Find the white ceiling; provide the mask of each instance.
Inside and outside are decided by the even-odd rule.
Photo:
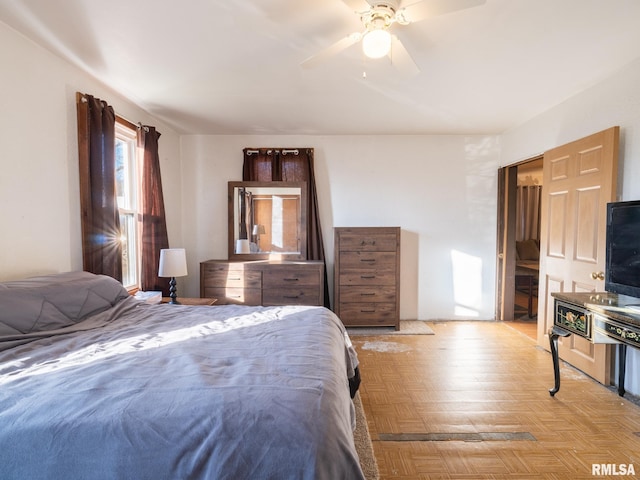
[[[389,59],[365,60],[357,44],[311,69],[302,68],[299,63],[353,31],[361,31],[360,18],[341,0],[0,0],[0,20],[80,67],[183,133],[222,134],[471,134],[501,133],[600,81],[640,57],[640,0],[488,0],[482,5],[431,18],[405,27],[393,26],[421,71],[412,77],[394,67]],[[405,0],[405,6],[416,1]]]

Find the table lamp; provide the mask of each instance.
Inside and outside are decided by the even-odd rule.
[[[252,232],[255,237],[256,241],[256,245],[258,245],[258,249],[260,246],[260,237],[261,235],[266,233],[265,226],[261,224],[254,224]]]
[[[161,249],[160,254],[159,268],[158,277],[170,277],[170,304],[178,304],[176,290],[176,277],[187,275],[186,253],[184,248],[171,248],[167,249]]]

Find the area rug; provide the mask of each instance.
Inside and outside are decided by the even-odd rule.
[[[379,472],[377,463],[374,454],[370,434],[367,425],[359,393],[357,393],[353,400],[356,416],[356,428],[354,432],[354,437],[356,449],[362,470],[365,476],[366,480],[379,480]]]
[[[429,327],[425,321],[405,320],[400,320],[400,328],[398,331],[393,327],[351,327],[347,328],[348,336],[369,335],[367,336],[378,335],[433,335],[435,332]]]

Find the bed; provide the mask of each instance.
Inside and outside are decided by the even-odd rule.
[[[149,305],[131,297],[118,282],[108,277],[78,271],[0,284],[0,467],[3,479],[117,479],[363,479],[353,439],[354,411],[352,400],[358,360],[340,320],[324,307],[287,306],[279,307]]]

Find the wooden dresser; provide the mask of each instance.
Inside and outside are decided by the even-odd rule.
[[[217,298],[216,305],[234,304],[255,305],[324,305],[324,263],[320,261],[286,261],[278,262],[262,260],[256,261],[209,260],[200,263],[200,296]]]
[[[399,289],[400,267],[400,227],[337,227],[334,231],[335,251],[334,290],[334,310],[346,326],[392,326],[399,329]]]

